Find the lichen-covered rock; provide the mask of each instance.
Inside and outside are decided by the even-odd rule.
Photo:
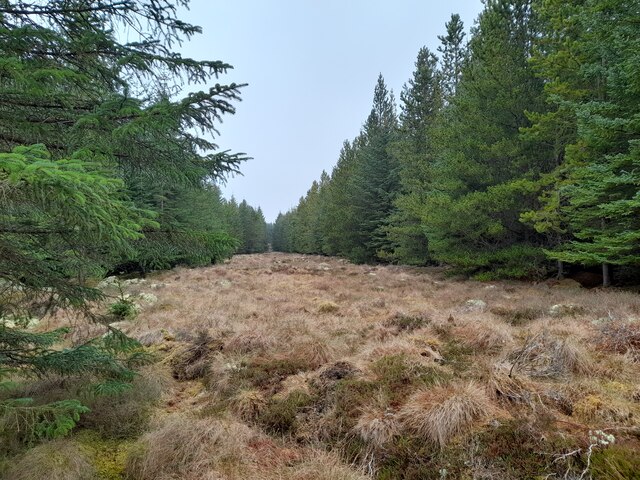
[[[469,312],[482,312],[487,308],[487,304],[483,300],[475,299],[471,299],[466,301],[463,307],[463,310]]]

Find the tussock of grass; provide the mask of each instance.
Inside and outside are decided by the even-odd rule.
[[[471,281],[445,279],[441,269],[380,266],[373,269],[326,257],[268,254],[238,256],[223,265],[161,273],[156,280],[167,286],[154,291],[159,301],[128,326],[135,337],[154,331],[152,340],[167,369],[160,372],[170,381],[151,418],[158,422],[136,442],[126,466],[129,479],[321,480],[398,479],[452,478],[579,478],[583,471],[588,430],[614,432],[620,452],[598,447],[589,476],[615,479],[635,470],[632,455],[640,451],[635,433],[640,426],[640,391],[638,387],[638,294],[614,290],[561,289],[522,282],[495,282],[489,286]],[[100,441],[122,443],[121,437],[140,434],[149,416],[144,389],[96,402],[81,421]],[[74,378],[37,383],[37,396],[53,401],[77,387]],[[128,433],[107,426],[126,423],[133,427]],[[224,280],[231,287],[210,290]],[[213,337],[199,336],[198,331],[212,332]]]
[[[538,334],[525,339],[524,344],[509,356],[513,366],[512,371],[520,372],[533,377],[556,377],[573,374],[578,375],[586,375],[594,372],[594,363],[590,356],[585,349],[574,343],[568,338],[558,338],[544,331]]]
[[[31,449],[16,459],[12,461],[4,478],[12,480],[33,480],[37,479],[60,480],[92,480],[96,478],[96,472],[91,462],[90,455],[78,444],[71,440],[63,439],[41,444]]]
[[[253,389],[251,390],[242,390],[235,395],[230,401],[231,411],[241,419],[248,422],[255,421],[265,409],[267,405],[267,401],[263,393],[258,390]]]
[[[400,426],[395,413],[388,409],[384,409],[377,407],[370,406],[364,408],[353,429],[355,433],[367,443],[377,448],[382,448],[400,433]]]
[[[127,460],[126,473],[131,480],[155,480],[177,478],[202,479],[221,478],[224,470],[240,471],[253,460],[245,447],[246,443],[256,435],[247,427],[239,423],[226,420],[196,419],[183,415],[176,415],[167,419],[161,427],[143,436]]]
[[[470,383],[464,384],[455,384],[419,391],[410,396],[400,412],[403,424],[409,430],[443,448],[456,435],[468,433],[473,423],[487,415],[490,409],[488,400],[483,390],[477,385]]]

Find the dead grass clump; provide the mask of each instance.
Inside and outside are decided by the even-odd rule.
[[[255,421],[264,410],[267,404],[267,401],[263,393],[258,390],[253,389],[249,390],[242,390],[235,395],[230,401],[230,406],[233,413],[243,420],[248,422]]]
[[[333,357],[333,352],[327,343],[317,338],[313,338],[300,342],[295,345],[291,354],[292,358],[296,359],[299,363],[307,365],[309,369],[316,369],[331,361]]]
[[[640,361],[640,322],[631,323],[630,322],[608,322],[600,328],[600,335],[597,340],[597,344],[600,349],[607,352],[612,352],[622,354],[630,354],[635,361]]]
[[[546,330],[526,339],[523,346],[512,353],[508,358],[512,363],[511,372],[520,372],[533,377],[557,377],[570,374],[588,374],[593,373],[594,362],[584,349],[567,339],[562,339],[552,336]]]
[[[474,422],[487,415],[490,409],[488,400],[483,390],[475,384],[469,383],[461,385],[440,386],[427,390],[421,390],[411,395],[400,411],[400,415],[404,426],[418,435],[444,448],[454,436],[468,432]]]
[[[396,314],[387,319],[382,325],[386,327],[392,328],[398,333],[407,332],[411,332],[419,328],[425,327],[431,321],[426,315],[422,314],[408,315],[400,313],[396,313]]]
[[[60,480],[91,480],[96,478],[96,472],[89,456],[77,443],[66,439],[62,439],[41,444],[31,449],[12,462],[4,478],[15,480],[30,480],[37,479]]]
[[[517,307],[513,308],[507,307],[497,306],[490,309],[491,313],[501,318],[511,325],[516,326],[521,326],[536,319],[541,317],[543,315],[543,311],[539,308],[525,307]]]
[[[116,395],[110,395],[92,396],[83,401],[91,410],[80,418],[79,426],[97,431],[103,436],[114,438],[127,438],[134,437],[142,433],[149,421],[152,408],[159,400],[162,393],[166,387],[166,382],[159,372],[147,368],[136,377],[130,388]]]
[[[513,342],[513,338],[507,327],[503,325],[499,325],[489,322],[474,322],[454,327],[452,331],[453,337],[458,340],[465,346],[475,352],[479,352],[491,354],[499,352],[507,345]]]
[[[221,350],[222,346],[221,341],[212,339],[207,332],[201,331],[193,341],[175,353],[170,362],[173,377],[178,380],[191,380],[204,377],[208,370],[210,357],[213,352]]]
[[[531,405],[535,400],[539,398],[536,387],[528,380],[517,375],[510,374],[508,366],[496,366],[490,373],[487,379],[487,390],[490,397],[496,400],[511,403]]]
[[[261,354],[271,349],[277,344],[277,340],[271,335],[263,331],[250,330],[235,334],[225,343],[223,349],[225,353],[242,354],[256,353]]]
[[[228,469],[234,466],[237,470],[252,460],[246,447],[247,442],[257,435],[246,426],[229,420],[197,419],[184,415],[176,415],[167,419],[161,427],[143,436],[127,458],[125,470],[127,477],[133,480],[165,480],[181,478],[202,479],[222,478],[217,472],[222,468]]]
[[[329,453],[321,452],[315,452],[310,457],[292,467],[289,472],[285,473],[282,477],[277,477],[285,480],[366,480],[370,478],[346,465],[342,464],[339,459]]]
[[[400,433],[399,423],[395,414],[390,410],[370,406],[362,409],[362,413],[358,419],[353,429],[356,434],[364,441],[376,448],[382,448]]]
[[[339,307],[336,303],[328,301],[321,303],[318,308],[318,312],[320,313],[327,314],[336,313],[339,311]]]

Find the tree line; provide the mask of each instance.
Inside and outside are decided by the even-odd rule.
[[[372,109],[356,139],[345,142],[331,174],[323,173],[293,210],[279,215],[273,228],[273,246],[275,250],[343,256],[355,262],[394,262],[413,265],[444,263],[482,279],[543,277],[581,268],[601,268],[604,285],[610,284],[613,268],[619,277],[636,274],[640,259],[640,95],[639,30],[640,14],[636,3],[625,0],[488,0],[467,38],[460,16],[452,15],[436,53],[422,47],[415,63],[415,71],[400,93],[399,109],[381,74],[374,89]]]

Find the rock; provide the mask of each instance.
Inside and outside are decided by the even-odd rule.
[[[149,288],[154,289],[158,289],[163,288],[167,286],[167,284],[163,283],[153,283],[149,285]]]
[[[153,294],[145,292],[138,294],[138,296],[140,299],[148,304],[153,304],[157,302],[158,300],[157,296]]]
[[[121,283],[126,286],[143,284],[144,282],[145,284],[146,280],[142,278],[134,278],[126,280],[125,280]]]
[[[573,316],[579,315],[584,313],[585,309],[581,306],[573,304],[557,304],[552,306],[549,310],[549,314],[554,317]]]
[[[463,309],[468,312],[479,312],[483,311],[487,308],[487,304],[483,300],[475,299],[470,299],[465,302]]]
[[[116,285],[119,279],[115,276],[109,276],[104,279],[98,284],[98,288],[104,289],[105,288],[111,287]]]
[[[219,286],[226,289],[231,287],[232,286],[232,282],[228,280],[224,279],[222,281],[221,279],[218,283]]]
[[[133,322],[126,320],[122,321],[119,321],[110,323],[109,326],[116,329],[121,330],[123,331],[128,329],[129,328],[133,327]]]
[[[326,263],[321,263],[317,265],[317,269],[320,270],[327,271],[331,270],[331,267]]]
[[[38,326],[40,322],[40,318],[32,317],[30,318],[22,318],[18,319],[12,318],[0,318],[0,324],[3,324],[5,327],[10,328],[28,329],[32,329]]]

